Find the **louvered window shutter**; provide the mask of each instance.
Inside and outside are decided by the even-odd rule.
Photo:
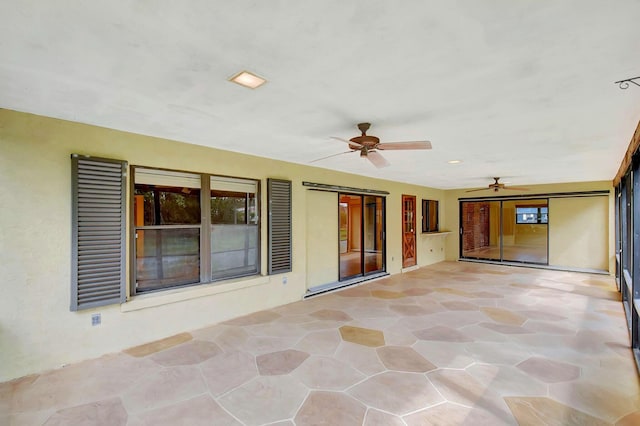
[[[291,181],[275,179],[267,179],[267,186],[268,208],[268,274],[274,274],[288,272],[292,270],[292,252],[291,229]]]
[[[72,154],[72,271],[71,310],[75,311],[92,307],[125,302],[125,287],[125,182],[127,163],[122,161],[89,157]]]

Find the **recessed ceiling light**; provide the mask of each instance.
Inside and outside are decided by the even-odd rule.
[[[462,160],[451,160],[447,162],[450,164],[457,164],[462,163]]]
[[[248,88],[254,89],[260,86],[266,82],[266,80],[250,72],[246,71],[241,71],[230,78],[229,81],[233,82]]]

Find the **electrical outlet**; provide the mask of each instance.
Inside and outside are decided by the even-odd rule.
[[[101,324],[101,314],[99,313],[95,314],[92,314],[91,319],[92,326],[97,326]]]
[[[282,284],[285,285],[287,284],[287,278],[288,277],[284,276],[282,278]]]

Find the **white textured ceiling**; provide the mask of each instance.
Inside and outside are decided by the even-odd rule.
[[[445,189],[488,185],[492,176],[503,176],[514,185],[613,179],[640,116],[640,86],[621,90],[612,82],[640,75],[640,0],[547,0],[385,1],[305,0],[255,1],[190,0],[172,1],[0,0],[0,107],[300,163],[346,150],[344,144],[328,138],[357,136],[356,122],[372,122],[370,133],[386,141],[431,140],[433,151],[383,153],[393,165],[378,170],[352,153],[318,162],[315,166]],[[253,91],[228,82],[227,78],[245,68],[269,79],[265,86]],[[464,160],[459,166],[446,164],[451,159]]]

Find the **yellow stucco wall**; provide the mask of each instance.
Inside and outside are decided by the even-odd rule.
[[[306,274],[307,280],[306,289],[320,285],[337,281],[339,277],[338,250],[338,197],[337,193],[309,190],[305,193],[307,201],[307,211],[314,213],[307,216],[307,229],[306,242],[307,264]],[[335,260],[331,263],[329,259]]]
[[[0,298],[0,381],[6,380],[119,350],[256,311],[300,300],[311,282],[318,284],[329,278],[315,274],[319,267],[337,268],[337,257],[334,251],[315,248],[307,228],[325,220],[324,209],[315,209],[313,199],[309,205],[309,190],[301,184],[305,181],[386,191],[387,271],[392,274],[401,272],[401,194],[417,196],[419,213],[421,198],[440,200],[441,223],[448,214],[443,191],[413,185],[374,179],[187,144],[6,110],[0,110],[0,275],[2,294]],[[73,312],[69,311],[71,264],[71,157],[72,153],[126,160],[129,164],[257,179],[261,181],[262,246],[261,255],[262,272],[266,275],[266,177],[292,180],[292,205],[293,269],[284,285],[282,275],[257,277],[138,296],[124,304]],[[417,235],[417,261],[420,266],[444,260],[444,244],[447,237]],[[91,313],[102,313],[102,325],[91,327]]]
[[[549,220],[549,265],[570,265],[581,268],[608,270],[608,247],[601,242],[608,240],[608,228],[602,224],[607,223],[609,215],[607,197],[589,197],[587,198],[568,198],[550,199],[549,204],[550,213]]]

